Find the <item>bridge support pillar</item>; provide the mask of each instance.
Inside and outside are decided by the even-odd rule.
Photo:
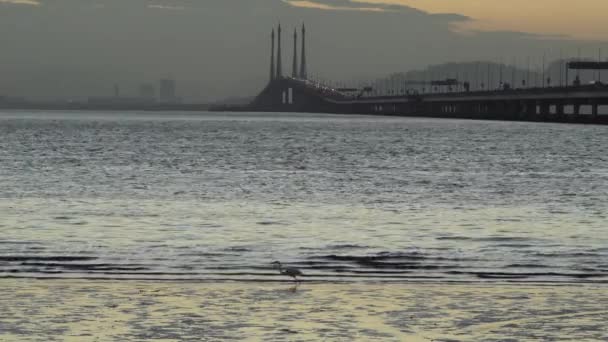
[[[550,104],[547,102],[541,102],[540,109],[540,117],[544,119],[549,116],[550,112]]]
[[[474,113],[473,114],[474,108],[473,110],[474,106],[472,103],[467,102],[462,105],[462,109],[463,113],[461,113],[466,115],[466,117],[471,117]]]
[[[484,102],[482,112],[483,110],[482,117],[483,117],[487,118],[490,114],[491,110],[491,106],[492,107],[490,102]]]
[[[501,101],[497,101],[495,102],[494,103],[494,107],[493,112],[494,116],[500,119],[504,119],[504,103]]]
[[[521,103],[518,101],[513,101],[511,102],[510,103],[510,114],[511,118],[516,120],[519,118],[521,110]]]
[[[500,116],[502,120],[507,119],[511,117],[512,113],[512,108],[511,102],[507,101],[503,101],[499,103],[500,109]]]
[[[573,111],[574,115],[580,115],[580,105],[579,103],[575,103],[573,106]]]
[[[537,106],[536,101],[527,101],[526,106],[526,119],[531,120],[536,116],[537,112]]]
[[[523,101],[521,101],[517,103],[517,107],[516,117],[519,119],[525,119],[526,111],[526,103]]]
[[[556,114],[559,119],[563,118],[564,114],[564,104],[562,102],[558,102],[560,103],[556,104]]]
[[[598,109],[599,107],[597,103],[592,103],[592,115],[595,117],[599,116],[598,115],[598,111],[599,111]]]
[[[432,115],[441,114],[442,105],[441,104],[431,103],[430,106],[430,110],[428,114],[432,116]]]

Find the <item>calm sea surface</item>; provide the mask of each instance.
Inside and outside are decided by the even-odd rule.
[[[596,126],[293,114],[65,113],[1,112],[0,117],[0,277],[47,277],[242,280],[258,281],[283,279],[269,264],[275,260],[301,268],[309,280],[322,281],[398,280],[608,282],[608,128]]]

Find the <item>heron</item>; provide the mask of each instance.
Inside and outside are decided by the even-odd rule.
[[[283,268],[281,263],[279,261],[275,261],[271,263],[276,266],[278,269],[281,275],[285,275],[293,278],[295,283],[297,284],[299,283],[298,276],[303,276],[303,274],[299,269],[292,267],[287,267]]]

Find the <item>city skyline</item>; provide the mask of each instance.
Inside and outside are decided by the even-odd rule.
[[[306,43],[308,52],[307,61],[309,78],[345,81],[372,80],[396,73],[424,69],[428,66],[451,62],[492,61],[509,63],[515,59],[521,69],[528,56],[533,68],[539,68],[543,54],[548,60],[577,57],[580,49],[582,58],[597,59],[600,47],[608,57],[608,42],[596,40],[581,40],[555,35],[550,37],[533,31],[515,32],[493,27],[496,31],[463,30],[461,26],[484,21],[463,7],[461,12],[455,13],[438,1],[423,2],[429,8],[419,6],[422,2],[410,2],[423,10],[407,6],[408,1],[334,1],[320,0],[312,1],[254,0],[238,3],[218,0],[154,2],[136,0],[125,2],[99,0],[95,4],[72,0],[44,1],[0,1],[0,39],[3,43],[0,65],[0,94],[45,99],[80,99],[107,94],[112,84],[121,84],[122,88],[136,90],[141,83],[169,77],[180,82],[180,94],[187,102],[212,102],[228,98],[253,97],[268,80],[268,36],[271,28],[281,22],[288,37],[305,22],[309,35]],[[283,47],[283,74],[291,74],[291,49]],[[325,4],[325,8],[305,8],[307,4]],[[513,18],[512,23],[520,23],[528,15]],[[133,17],[138,18],[137,25],[133,25]],[[283,43],[291,45],[291,38]]]

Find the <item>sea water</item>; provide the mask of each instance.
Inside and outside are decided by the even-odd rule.
[[[533,123],[279,113],[173,113],[31,112],[0,112],[0,277],[225,280],[268,281],[283,279],[270,263],[276,260],[301,269],[308,281],[473,281],[608,282],[608,131],[602,126]]]

